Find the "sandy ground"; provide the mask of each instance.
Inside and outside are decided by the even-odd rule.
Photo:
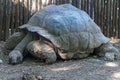
[[[23,73],[30,73],[34,74],[43,78],[43,80],[120,80],[120,61],[118,61],[108,62],[103,60],[91,58],[92,57],[80,60],[61,61],[54,63],[56,64],[49,65],[45,65],[37,60],[33,59],[34,58],[29,58],[25,59],[23,63],[21,64],[16,65],[12,65],[8,64],[8,58],[5,54],[4,56],[2,51],[1,51],[3,46],[3,42],[1,42],[0,45],[0,59],[4,61],[2,62],[4,63],[0,64],[0,80],[22,80]]]

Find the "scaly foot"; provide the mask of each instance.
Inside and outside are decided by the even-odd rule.
[[[18,50],[14,50],[10,52],[9,57],[9,63],[12,64],[17,64],[22,62],[23,58],[23,57],[22,53]]]

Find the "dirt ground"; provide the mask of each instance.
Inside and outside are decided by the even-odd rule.
[[[40,77],[42,77],[43,80],[120,80],[120,60],[111,62],[106,61],[98,59],[96,59],[92,57],[80,60],[76,60],[62,61],[57,62],[51,65],[45,65],[37,60],[33,59],[34,58],[29,58],[25,59],[23,63],[21,64],[16,65],[12,65],[8,64],[8,57],[5,55],[3,55],[2,49],[4,45],[4,42],[0,42],[0,59],[4,61],[2,62],[4,63],[0,64],[0,80],[22,80],[22,77],[24,73],[34,74]],[[120,46],[118,45],[117,45],[118,47]]]

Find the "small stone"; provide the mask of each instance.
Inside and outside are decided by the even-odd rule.
[[[114,54],[115,56],[115,54],[111,52],[112,53],[108,52],[105,54],[105,60],[112,61],[114,61],[115,57]]]
[[[34,74],[30,73],[23,73],[23,75],[22,80],[38,80]]]
[[[43,80],[43,77],[41,76],[37,76],[37,79],[39,80]]]
[[[0,64],[4,63],[3,62],[0,58]]]

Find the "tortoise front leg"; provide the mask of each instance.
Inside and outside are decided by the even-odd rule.
[[[20,44],[20,41],[27,35],[23,32],[16,32],[8,38],[5,43],[4,48],[4,54],[8,54],[7,55],[16,47],[19,42]]]
[[[10,52],[9,57],[9,63],[12,64],[16,64],[22,62],[23,58],[24,54],[23,56],[23,51],[24,51],[27,44],[33,40],[32,35],[31,33],[27,33],[27,34],[19,44]]]

